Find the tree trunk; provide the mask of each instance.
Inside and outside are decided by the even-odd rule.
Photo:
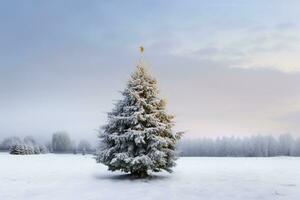
[[[139,171],[131,172],[132,175],[138,178],[144,178],[149,176],[147,172],[147,170],[142,170],[144,171]]]

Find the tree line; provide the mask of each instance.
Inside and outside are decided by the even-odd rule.
[[[249,137],[233,137],[211,138],[183,139],[178,145],[178,149],[181,156],[217,157],[261,157],[284,156],[300,156],[300,137],[296,138],[288,134],[283,134],[278,137],[257,135]],[[26,154],[55,153],[69,153],[78,154],[76,153],[84,154],[88,153],[92,154],[95,153],[95,148],[87,140],[81,140],[77,143],[72,141],[68,133],[60,131],[60,132],[53,133],[52,138],[45,145],[38,142],[31,136],[27,136],[22,139],[18,137],[9,137],[0,141],[0,151],[8,151],[12,154]]]
[[[210,138],[188,139],[182,140],[179,144],[179,151],[182,156],[189,156],[212,157],[261,157],[284,156],[300,156],[300,137],[296,138],[288,134],[283,134],[278,137],[270,136],[264,136],[260,135],[242,138],[238,137],[234,137]]]
[[[95,148],[86,140],[80,140],[78,144],[74,141],[73,142],[67,132],[60,131],[53,134],[51,140],[44,144],[39,142],[32,136],[27,136],[22,139],[16,136],[4,138],[0,143],[0,151],[7,151],[13,154],[24,155],[28,154],[32,154],[49,153],[47,152],[56,153],[72,153],[76,154],[79,153],[83,154],[90,153],[95,153]]]

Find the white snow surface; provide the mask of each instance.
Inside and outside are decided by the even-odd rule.
[[[154,175],[150,178],[139,180],[130,178],[130,176],[117,172],[111,172],[107,171],[106,166],[96,163],[92,156],[47,154],[45,155],[12,155],[5,153],[0,153],[0,200],[73,200],[101,200],[111,199],[118,200],[153,199],[188,200],[199,199],[207,200],[212,199],[221,200],[238,199],[242,200],[263,199],[274,200],[278,199],[295,200],[300,200],[300,158],[292,157],[257,158],[219,158],[209,157],[181,158],[177,161],[178,165],[174,169],[174,173],[170,174],[162,172]]]

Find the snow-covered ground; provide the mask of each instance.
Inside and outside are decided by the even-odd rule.
[[[288,157],[262,158],[180,158],[173,174],[160,173],[150,178],[142,180],[135,180],[126,175],[119,173],[114,173],[107,171],[105,166],[95,163],[91,156],[73,155],[57,155],[53,154],[18,156],[5,153],[0,153],[0,200],[46,200],[50,199],[61,200],[101,200],[111,199],[118,200],[167,199],[171,200],[178,199],[182,200],[201,199],[205,200],[214,199],[218,200],[237,199],[243,200],[254,199],[263,199],[274,200],[278,199],[295,200],[300,200],[300,158]]]

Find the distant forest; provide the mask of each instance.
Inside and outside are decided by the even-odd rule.
[[[178,145],[178,151],[181,156],[200,157],[262,157],[285,156],[300,156],[300,137],[296,138],[289,134],[285,134],[278,137],[270,136],[262,136],[260,135],[248,137],[232,137],[212,138],[182,139]],[[68,134],[64,132],[57,132],[52,135],[52,139],[45,144],[41,144],[32,137],[28,136],[22,139],[18,137],[10,137],[0,140],[0,151],[8,151],[13,154],[27,154],[52,153],[72,153],[76,154],[78,153],[83,154],[88,153],[93,154],[97,150],[87,140],[81,140],[77,143],[71,140]]]
[[[38,142],[35,138],[31,136],[27,136],[22,139],[22,138],[15,136],[5,138],[2,140],[0,140],[0,151],[7,151],[13,154],[23,155],[30,154],[58,153],[71,153],[75,154],[79,153],[83,154],[90,153],[95,153],[95,148],[86,140],[80,140],[78,143],[71,139],[68,133],[63,131],[59,131],[52,134],[52,139],[45,144]]]
[[[245,137],[241,138],[237,137],[225,137],[213,139],[212,138],[190,139],[184,139],[180,142],[179,147],[179,151],[181,156],[185,156],[214,157],[261,157],[284,156],[300,156],[300,138],[295,138],[289,134],[285,134],[278,137],[270,136],[263,136],[259,135],[250,137]]]

